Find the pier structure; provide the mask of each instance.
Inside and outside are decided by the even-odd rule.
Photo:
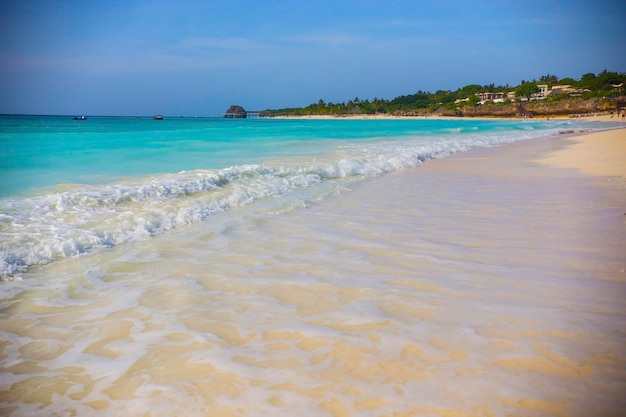
[[[246,111],[246,117],[249,118],[259,118],[261,117],[262,111],[257,111],[250,110]]]

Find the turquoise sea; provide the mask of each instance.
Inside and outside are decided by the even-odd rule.
[[[539,160],[571,143],[560,133],[604,129],[617,125],[564,120],[540,120],[342,119],[320,120],[184,118],[142,118],[1,116],[0,127],[0,415],[14,417],[258,417],[506,416],[571,417],[618,415],[625,409],[626,351],[623,240],[625,228],[621,190],[611,178],[585,176],[575,170],[553,168]]]
[[[0,121],[0,278],[9,279],[22,276],[35,266],[131,242],[147,240],[156,235],[208,221],[218,213],[225,213],[237,207],[272,200],[272,210],[288,210],[306,205],[308,201],[339,193],[350,183],[419,165],[422,161],[472,149],[555,135],[564,130],[604,128],[602,124],[581,124],[571,120],[541,121],[513,120],[509,121],[424,119],[420,120],[391,119],[375,120],[341,119],[319,120],[188,118],[167,118],[163,120],[148,118],[90,117],[83,121],[64,116],[1,116]]]

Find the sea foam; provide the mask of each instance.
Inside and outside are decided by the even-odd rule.
[[[491,146],[556,134],[563,124],[544,126],[519,124],[498,126],[483,132],[466,127],[453,129],[454,133],[438,134],[419,133],[412,137],[391,137],[352,141],[339,141],[337,146],[329,146],[325,156],[313,158],[303,156],[269,160],[263,164],[238,165],[221,169],[185,171],[102,185],[66,186],[63,190],[30,197],[10,197],[0,200],[0,277],[4,280],[25,273],[30,266],[45,264],[58,259],[84,254],[98,248],[106,248],[129,242],[145,240],[157,234],[204,221],[212,215],[266,198],[286,197],[295,190],[309,189],[312,199],[321,190],[313,186],[324,183],[330,188],[337,179],[356,181],[364,177],[381,175],[391,171],[415,167],[424,161],[479,147]],[[302,207],[301,201],[293,207]]]

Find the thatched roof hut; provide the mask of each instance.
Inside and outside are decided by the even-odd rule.
[[[243,107],[236,105],[231,105],[225,113],[224,113],[223,117],[226,118],[245,118],[247,117],[247,113],[244,109]]]

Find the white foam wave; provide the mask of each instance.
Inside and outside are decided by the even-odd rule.
[[[118,183],[101,186],[90,186],[36,197],[0,200],[0,278],[5,279],[18,276],[26,271],[29,266],[48,263],[57,259],[84,254],[96,248],[109,247],[129,242],[144,240],[166,231],[205,221],[209,216],[265,198],[281,196],[292,191],[339,178],[373,176],[419,165],[422,161],[469,149],[528,139],[556,132],[541,130],[520,130],[507,132],[473,133],[368,142],[367,147],[362,144],[348,144],[338,150],[338,154],[322,163],[302,162],[298,164],[253,165],[235,166],[220,170],[198,170],[160,176],[133,183]]]

